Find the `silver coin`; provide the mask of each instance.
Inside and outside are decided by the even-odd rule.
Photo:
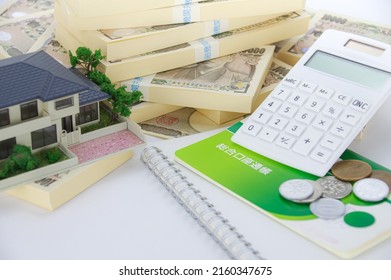
[[[356,196],[360,199],[364,201],[372,202],[376,202],[380,201],[384,199],[388,196],[389,192],[389,188],[387,184],[383,181],[379,179],[371,178],[366,178],[358,181],[354,184],[353,191]]]
[[[319,183],[315,181],[310,181],[309,179],[309,183],[313,184],[314,190],[313,194],[309,197],[305,199],[301,200],[291,200],[297,203],[310,203],[315,201],[321,197],[323,192],[323,190]]]
[[[286,199],[291,200],[301,200],[305,199],[309,197],[313,194],[314,190],[314,188],[312,184],[307,180],[297,179],[294,179],[286,181],[280,185],[279,189],[280,195]]]
[[[323,192],[322,196],[325,197],[333,198],[337,199],[341,199],[349,195],[352,191],[352,185],[351,183],[342,181],[333,176],[327,176],[318,179],[317,182],[321,185]]]
[[[337,218],[341,217],[345,214],[346,210],[345,205],[339,200],[331,198],[322,198],[310,204],[310,209],[313,214],[322,219],[329,220],[337,219]]]

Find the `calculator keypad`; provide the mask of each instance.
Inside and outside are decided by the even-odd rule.
[[[366,102],[361,100],[355,100],[348,94],[318,85],[310,81],[302,81],[293,77],[288,77],[282,81],[278,87],[273,91],[256,111],[251,115],[249,119],[242,128],[242,131],[247,134],[273,145],[290,150],[301,156],[308,157],[318,162],[323,163],[327,162],[332,155],[334,150],[338,148],[354,127],[362,117],[370,105]]]

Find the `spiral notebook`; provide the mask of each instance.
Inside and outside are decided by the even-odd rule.
[[[263,259],[244,238],[214,207],[193,185],[172,162],[170,162],[160,149],[153,146],[149,146],[142,151],[141,155],[141,159],[144,163],[166,188],[178,201],[186,210],[206,231],[220,246],[228,255],[231,259],[250,260]]]

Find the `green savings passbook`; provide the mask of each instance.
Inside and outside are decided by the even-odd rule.
[[[357,199],[353,193],[341,200],[347,208],[346,215],[336,220],[322,220],[313,215],[309,208],[309,204],[299,204],[283,199],[279,193],[279,186],[285,181],[292,179],[305,179],[316,180],[318,177],[292,168],[262,156],[232,142],[231,137],[240,127],[243,123],[239,122],[226,130],[176,151],[175,160],[213,183],[235,195],[282,224],[342,258],[353,258],[391,235],[391,197],[376,203],[365,202]],[[372,166],[373,170],[385,170],[387,169],[351,151],[347,150],[340,158],[345,159],[357,159],[366,161]],[[344,226],[332,226],[333,223]]]

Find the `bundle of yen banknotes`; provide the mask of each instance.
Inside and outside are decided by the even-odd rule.
[[[305,0],[111,0],[1,0],[0,5],[0,58],[44,49],[69,67],[68,49],[74,52],[80,45],[95,50],[100,49],[105,57],[97,67],[115,83],[126,86],[130,90],[140,90],[143,95],[141,103],[133,105],[130,118],[139,123],[145,132],[166,138],[181,136],[232,124],[252,113],[324,30],[330,28],[357,33],[390,43],[391,28],[319,10],[313,17],[305,10]]]

